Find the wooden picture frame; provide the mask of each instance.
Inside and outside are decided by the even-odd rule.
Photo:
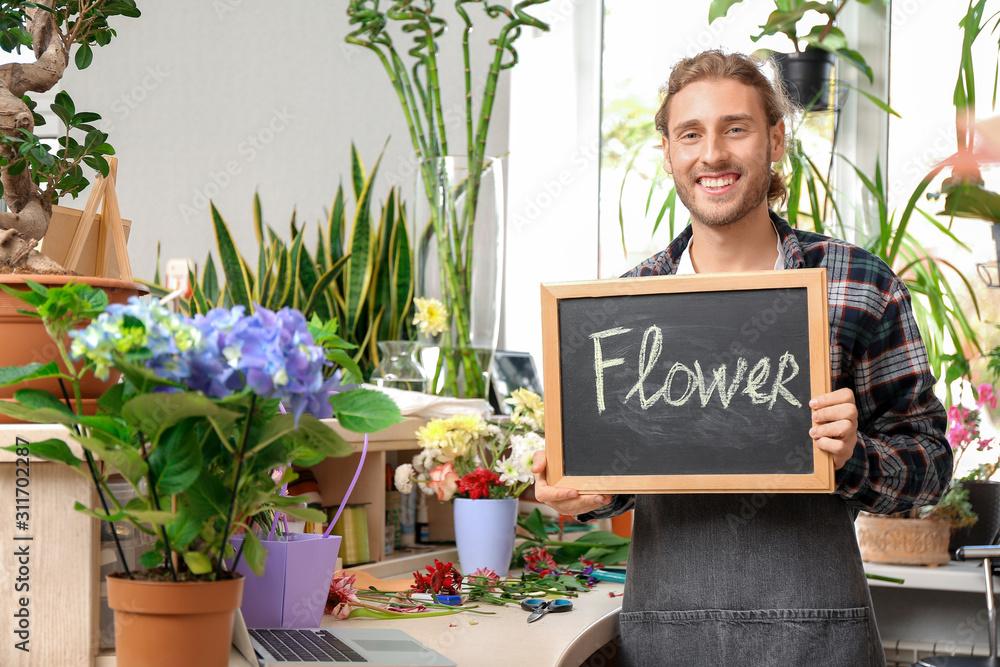
[[[547,483],[589,493],[643,493],[832,492],[834,485],[833,457],[815,447],[807,432],[812,419],[808,399],[830,391],[830,346],[825,268],[706,275],[645,277],[541,285],[546,428]],[[769,381],[772,361],[778,368]]]

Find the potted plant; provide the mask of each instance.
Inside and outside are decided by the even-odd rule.
[[[89,185],[90,174],[110,175],[108,156],[115,153],[106,134],[92,124],[101,118],[97,113],[77,110],[68,92],[58,91],[51,109],[65,126],[54,149],[33,132],[44,122],[29,94],[46,92],[58,84],[72,56],[77,69],[85,69],[94,61],[94,47],[106,46],[116,34],[109,22],[118,17],[136,18],[140,13],[134,0],[93,0],[81,3],[64,0],[15,0],[0,7],[0,48],[11,54],[25,47],[34,51],[35,62],[3,64],[0,88],[4,94],[0,98],[0,192],[8,209],[0,214],[0,283],[27,292],[21,274],[34,274],[34,281],[52,285],[63,284],[69,280],[61,266],[34,249],[47,233],[54,205],[65,196],[75,197]],[[0,323],[5,344],[0,351],[0,366],[21,365],[41,359],[55,359],[55,349],[36,320],[18,315],[14,301],[0,301]],[[120,303],[143,291],[140,284],[100,277],[91,283],[106,290],[112,301]],[[109,386],[90,377],[80,379],[87,410],[94,411],[96,398]],[[54,381],[39,381],[26,386],[49,391],[59,391]],[[12,390],[0,391],[0,401],[11,401]]]
[[[279,495],[280,485],[295,477],[290,471],[275,481],[271,472],[290,461],[305,466],[352,450],[322,419],[336,413],[347,428],[374,431],[401,420],[396,406],[377,392],[357,390],[339,395],[335,407],[328,396],[329,380],[324,380],[325,354],[314,342],[301,313],[290,308],[274,312],[259,307],[251,316],[240,306],[190,317],[170,313],[163,305],[134,298],[126,305],[109,304],[104,292],[79,283],[50,288],[29,281],[30,292],[17,295],[30,305],[48,330],[68,371],[62,371],[54,362],[0,369],[0,379],[5,385],[27,378],[54,377],[68,389],[60,395],[33,389],[18,390],[15,403],[0,403],[0,412],[31,422],[62,424],[70,430],[68,438],[18,445],[34,456],[64,464],[93,481],[100,504],[92,508],[76,502],[76,510],[101,520],[126,522],[157,539],[140,561],[144,570],[130,572],[118,551],[124,571],[108,578],[109,604],[116,612],[117,664],[123,667],[141,665],[150,654],[161,655],[168,664],[227,665],[233,615],[240,602],[242,581],[223,567],[224,558],[245,559],[256,574],[263,572],[266,554],[251,525],[276,509],[307,520],[323,521],[322,512],[295,507],[297,500]],[[79,379],[88,370],[104,378],[114,368],[124,377],[101,396],[97,416],[81,414]],[[127,480],[137,497],[123,504],[111,493],[106,480],[115,472]],[[228,539],[243,530],[242,548],[235,553]],[[180,631],[177,635],[156,624],[164,621]]]
[[[352,28],[345,41],[373,51],[380,59],[403,108],[419,169],[418,211],[414,216],[415,297],[439,299],[451,317],[451,325],[442,335],[432,375],[444,376],[444,381],[429,388],[432,392],[468,397],[486,398],[487,388],[481,380],[498,337],[503,255],[503,187],[500,178],[500,159],[486,155],[486,141],[500,74],[518,63],[514,44],[526,27],[547,30],[549,26],[526,13],[529,8],[548,0],[522,0],[509,8],[475,0],[461,0],[454,5],[462,21],[462,66],[464,70],[464,154],[456,155],[445,129],[448,123],[439,76],[442,64],[440,39],[448,28],[446,20],[435,12],[435,0],[400,0],[381,12],[378,0],[352,0],[346,9]],[[483,90],[480,102],[474,114],[472,62],[473,12],[477,5],[499,28],[487,47],[493,53],[484,79],[476,82],[475,91]],[[396,26],[413,39],[412,47],[397,49],[393,34]]]
[[[506,577],[513,552],[518,497],[534,480],[531,470],[534,453],[544,447],[544,407],[538,395],[523,388],[514,391],[507,402],[515,407],[509,422],[492,424],[476,414],[464,414],[430,421],[416,433],[422,450],[411,462],[398,466],[395,472],[395,487],[402,493],[411,493],[414,481],[425,494],[435,495],[440,502],[454,501],[455,535],[462,571],[468,574],[484,567]]]
[[[888,517],[878,517],[862,514],[857,521],[858,537],[863,559],[875,562],[934,565],[948,562],[951,552],[961,546],[993,543],[1000,528],[1000,483],[989,481],[1000,462],[978,466],[965,476],[958,477],[957,471],[965,453],[974,446],[977,451],[988,451],[994,447],[993,439],[981,437],[979,429],[980,409],[998,405],[994,387],[988,383],[974,389],[977,409],[968,409],[956,404],[948,410],[949,424],[947,436],[954,453],[954,474],[950,486],[937,505]]]
[[[764,25],[760,26],[761,32],[751,38],[755,42],[768,35],[783,34],[791,40],[795,50],[791,53],[773,53],[790,93],[801,108],[828,109],[832,66],[836,57],[856,68],[872,83],[873,72],[860,53],[848,47],[846,35],[836,24],[836,18],[849,0],[831,0],[824,2],[809,0],[774,0],[775,7]],[[730,8],[744,0],[712,0],[709,12],[710,23],[726,15]],[[813,26],[805,35],[799,33],[799,23],[808,12],[817,12],[826,17],[827,23]],[[862,4],[870,4],[871,0],[855,0]]]
[[[332,360],[356,381],[366,380],[381,360],[378,341],[411,339],[409,320],[413,293],[412,259],[404,204],[396,188],[392,188],[380,212],[373,215],[373,186],[382,155],[368,172],[352,144],[351,168],[356,206],[352,215],[342,185],[337,189],[326,228],[319,227],[313,256],[306,245],[306,228],[297,225],[293,215],[287,245],[272,227],[264,223],[259,195],[254,198],[253,223],[258,245],[256,262],[248,261],[235,245],[229,226],[213,204],[211,211],[224,283],[220,287],[217,267],[210,253],[199,276],[190,275],[191,295],[179,301],[183,310],[194,315],[222,305],[244,305],[249,311],[256,303],[273,310],[287,306],[299,309],[308,320],[315,316],[332,326],[342,345],[328,347]],[[154,296],[166,296],[171,291],[161,284],[159,269],[149,287]]]

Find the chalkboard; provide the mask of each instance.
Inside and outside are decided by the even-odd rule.
[[[825,268],[691,276],[668,276],[542,285],[542,307],[548,483],[590,492],[741,492],[745,491],[830,492],[833,488],[832,458],[815,447],[807,434],[812,423],[809,399],[830,389],[829,333]]]

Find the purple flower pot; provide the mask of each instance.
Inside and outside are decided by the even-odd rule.
[[[514,547],[518,502],[517,498],[495,499],[473,499],[455,498],[454,505],[455,538],[458,554],[460,571],[467,575],[481,568],[493,569],[499,577],[505,577],[508,573]]]
[[[341,536],[322,537],[323,535],[291,533],[286,538],[271,540],[262,539],[262,544],[268,552],[264,575],[259,577],[252,573],[243,557],[235,570],[245,576],[245,582],[241,610],[248,627],[316,628],[320,626],[332,579],[334,575],[341,541]],[[238,552],[243,540],[241,535],[232,537],[231,542]]]

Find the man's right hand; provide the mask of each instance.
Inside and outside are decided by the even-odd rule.
[[[575,489],[547,485],[544,472],[546,465],[544,451],[537,451],[534,455],[532,470],[535,476],[534,494],[536,499],[557,511],[561,514],[575,516],[600,508],[611,502],[611,497],[604,495],[580,495]]]

